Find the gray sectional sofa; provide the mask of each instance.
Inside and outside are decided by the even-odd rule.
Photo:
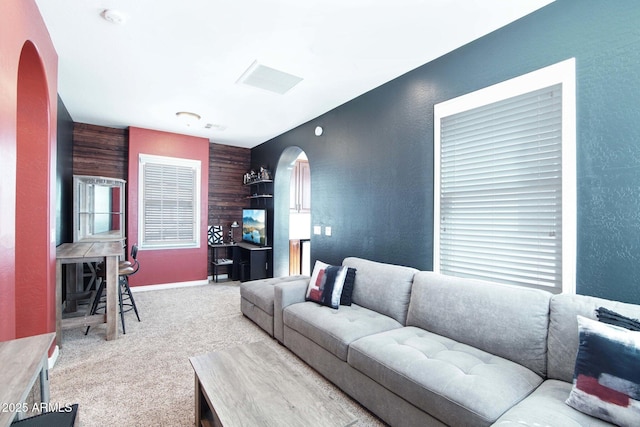
[[[343,265],[357,269],[351,306],[340,306],[337,310],[304,300],[309,278],[269,279],[260,283],[246,282],[241,285],[242,311],[307,363],[386,422],[394,426],[597,426],[610,424],[572,409],[565,402],[571,390],[578,341],[577,314],[595,319],[595,308],[605,307],[629,317],[640,317],[640,306],[577,295],[554,295],[545,291],[514,287],[476,280],[459,278],[351,257],[344,260]],[[261,312],[271,312],[270,318],[261,314],[257,320],[255,302],[260,294]]]

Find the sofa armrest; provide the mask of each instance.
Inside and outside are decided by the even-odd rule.
[[[273,318],[274,336],[279,342],[283,343],[283,333],[284,329],[283,320],[283,311],[287,306],[298,303],[304,302],[310,278],[308,277],[299,280],[278,284],[274,288],[274,316]]]

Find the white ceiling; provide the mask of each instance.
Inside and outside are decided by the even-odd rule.
[[[253,147],[316,117],[388,81],[540,8],[553,0],[161,0],[36,0],[59,56],[59,74],[58,91],[74,121],[118,128],[133,126],[204,137],[213,142],[244,147]],[[302,78],[301,82],[283,95],[236,83],[253,61]],[[112,24],[99,15],[106,9],[116,10],[125,15],[124,25]],[[175,116],[177,111],[191,111],[203,117],[196,123],[188,127]]]

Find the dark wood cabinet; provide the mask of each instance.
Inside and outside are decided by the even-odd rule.
[[[234,247],[233,270],[233,280],[247,281],[261,279],[269,277],[269,271],[268,260],[272,247],[263,247],[257,246],[243,242],[238,242]]]
[[[228,243],[209,245],[214,282],[218,282],[219,268],[225,268],[229,279],[234,280],[246,281],[267,278],[269,274],[269,257],[272,247],[263,247],[241,242],[237,243]]]
[[[290,210],[294,212],[303,213],[309,213],[311,210],[310,175],[310,171],[309,162],[305,160],[297,160],[292,171],[290,186]]]

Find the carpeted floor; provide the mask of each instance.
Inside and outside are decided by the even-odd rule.
[[[84,336],[84,329],[64,331],[62,345],[57,363],[50,371],[51,402],[61,405],[79,403],[80,422],[83,427],[98,426],[194,426],[194,375],[188,357],[252,342],[264,341],[275,351],[287,356],[291,369],[313,377],[331,397],[343,403],[344,407],[358,417],[358,426],[384,426],[382,422],[319,375],[240,313],[239,283],[235,282],[133,293],[143,321],[138,323],[133,311],[125,314],[127,333],[114,341],[105,341],[104,326],[92,327],[88,335]]]

